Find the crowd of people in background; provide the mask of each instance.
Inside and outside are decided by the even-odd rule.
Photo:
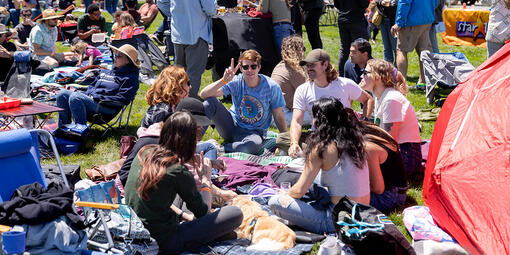
[[[322,0],[277,0],[239,1],[246,6],[272,13],[273,39],[280,61],[269,76],[261,74],[262,56],[254,49],[246,50],[226,68],[221,78],[209,84],[201,84],[213,40],[212,17],[216,15],[218,2],[211,0],[148,0],[141,5],[136,0],[106,1],[101,6],[90,0],[84,2],[85,14],[78,18],[60,16],[51,8],[42,9],[40,1],[0,1],[8,14],[0,14],[0,65],[12,65],[14,50],[30,50],[34,58],[53,68],[75,57],[80,65],[86,60],[91,66],[101,54],[96,47],[102,43],[92,42],[92,35],[108,31],[101,7],[113,15],[112,39],[120,39],[122,28],[142,26],[149,29],[159,12],[164,18],[151,38],[166,49],[165,54],[174,56],[175,65],[165,68],[145,95],[148,108],[138,130],[138,141],[119,172],[121,183],[125,187],[126,201],[138,215],[164,252],[173,253],[196,247],[218,239],[231,237],[233,229],[241,224],[242,214],[238,208],[228,206],[209,214],[212,193],[228,200],[236,196],[233,192],[220,189],[211,183],[211,175],[226,169],[223,161],[217,159],[217,150],[213,144],[199,141],[211,124],[224,140],[224,151],[258,154],[271,124],[278,129],[277,154],[305,158],[303,173],[287,193],[274,196],[269,200],[270,211],[291,223],[316,233],[331,233],[336,230],[330,214],[343,195],[385,211],[403,206],[410,181],[419,178],[421,169],[420,126],[414,109],[407,97],[408,87],[406,80],[409,52],[438,51],[435,24],[441,22],[444,0],[335,0],[331,2],[338,12],[339,44],[338,63],[333,63],[329,53],[324,49],[319,28],[319,20],[329,2]],[[113,114],[114,110],[98,103],[105,100],[126,104],[133,100],[138,90],[140,63],[136,49],[128,44],[118,48],[111,46],[114,53],[113,70],[103,70],[85,92],[62,90],[56,97],[57,106],[64,109],[59,115],[59,127],[71,123],[86,125],[89,112]],[[510,36],[510,10],[510,0],[493,0],[487,35],[488,55],[494,54]],[[57,26],[62,18],[77,23],[77,35],[70,52],[57,52]],[[331,201],[328,207],[320,211],[299,200],[315,182],[327,188]],[[374,59],[371,44],[380,30],[383,46],[383,59]],[[311,49],[305,57],[306,48],[302,38],[302,25],[305,25]],[[217,98],[231,95],[232,109],[227,109]],[[353,100],[363,105],[360,114],[351,109]],[[425,82],[421,60],[418,84]],[[1,69],[0,79],[5,78],[6,71]],[[62,1],[64,7],[74,1]]]

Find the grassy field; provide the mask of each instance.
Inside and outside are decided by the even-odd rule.
[[[86,153],[79,153],[62,157],[64,164],[80,164],[82,169],[87,169],[93,166],[107,163],[118,159],[119,155],[119,141],[121,136],[126,135],[134,135],[148,106],[143,98],[149,86],[142,83],[136,97],[129,125],[127,130],[121,130],[114,132],[110,132],[103,138],[93,138],[95,143],[93,150]],[[458,46],[451,46],[443,44],[439,34],[438,36],[439,48],[441,52],[461,52],[465,54],[471,63],[476,67],[480,65],[486,58],[486,48],[481,48]],[[337,64],[340,45],[338,30],[336,26],[322,26],[320,29],[323,43],[325,50],[329,52],[333,63]],[[423,205],[422,191],[422,187],[421,183],[413,183],[411,189],[407,192],[408,198],[405,207],[416,205]],[[409,53],[408,85],[413,85],[417,82],[419,73],[418,62],[418,56],[414,53]],[[433,107],[426,102],[424,92],[411,90],[408,97],[416,111],[420,109],[430,108]],[[402,214],[403,207],[388,214],[390,218],[408,238],[410,238],[402,223]],[[432,134],[435,122],[433,121],[427,121],[419,123],[422,125],[421,139],[430,139]],[[376,58],[383,58],[383,47],[381,39],[379,35],[375,44],[372,45],[373,49],[373,56]],[[203,74],[201,88],[212,82],[211,75],[211,71],[209,69]],[[221,144],[222,140],[214,130],[209,129],[205,135],[204,140],[213,138],[218,140]],[[159,15],[147,32],[149,34],[154,32],[162,21],[161,15]],[[102,130],[94,127],[93,133],[96,137],[100,137]],[[306,37],[306,33],[303,34],[307,50],[311,49]],[[113,20],[110,15],[105,12],[104,16],[109,21]],[[58,45],[60,51],[66,50],[68,48]],[[81,13],[75,13],[78,17]],[[314,247],[314,252],[317,248],[318,247]]]

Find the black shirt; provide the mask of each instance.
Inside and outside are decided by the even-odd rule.
[[[92,20],[90,19],[88,14],[81,16],[78,20],[78,31],[81,31],[86,32],[93,29],[97,28],[101,30],[102,32],[106,32],[106,22],[104,17],[100,16],[100,20]],[[87,42],[87,43],[91,44],[91,35],[87,38],[83,40]]]
[[[17,32],[17,36],[20,42],[23,43],[27,42],[27,38],[28,38],[31,31],[33,27],[33,25],[26,25],[22,23],[19,23],[15,28],[15,29]]]
[[[355,24],[363,22],[367,22],[364,14],[369,4],[369,0],[334,0],[334,6],[339,10],[338,19],[338,24],[350,24],[354,23]]]
[[[385,190],[390,190],[394,187],[407,187],[407,178],[403,161],[401,154],[399,150],[395,151],[391,150],[386,146],[381,143],[373,142],[387,151],[388,155],[386,160],[384,163],[380,164],[380,168],[382,173],[385,186]]]
[[[9,58],[0,58],[0,66],[3,68],[0,68],[0,80],[1,82],[5,81],[5,79],[14,61],[13,57]],[[16,51],[16,47],[14,44],[14,43],[6,41],[7,42],[5,42],[1,44],[6,50],[10,52],[14,52]]]

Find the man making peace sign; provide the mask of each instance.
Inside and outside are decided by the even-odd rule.
[[[281,133],[287,131],[285,119],[282,110],[285,103],[281,90],[278,84],[265,75],[259,74],[261,57],[257,51],[253,50],[247,50],[240,56],[238,65],[234,68],[234,60],[232,59],[230,67],[226,69],[222,79],[212,83],[205,87],[200,93],[200,97],[205,99],[204,105],[206,114],[212,121],[219,133],[225,140],[226,144],[224,144],[225,152],[243,152],[252,154],[256,154],[260,149],[265,135],[273,117],[276,125]],[[217,97],[232,94],[234,113],[229,112],[219,101]],[[235,75],[237,71],[241,66],[241,74]]]

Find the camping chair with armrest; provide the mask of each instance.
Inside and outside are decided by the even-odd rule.
[[[122,128],[122,120],[125,112],[128,110],[127,114],[127,118],[124,127],[125,130],[129,123],[130,116],[134,100],[129,103],[125,105],[121,103],[107,100],[101,100],[98,104],[95,112],[88,115],[87,119],[90,123],[89,127],[91,128],[94,125],[98,125],[104,128],[105,130],[102,135],[103,136],[111,129],[115,129],[115,125],[119,124],[118,125],[117,129]],[[116,109],[115,113],[110,115],[102,114],[98,112],[100,107],[105,107],[113,109]]]
[[[48,184],[43,173],[40,163],[39,140],[39,136],[47,138],[55,156],[64,184],[69,187],[60,159],[53,137],[48,131],[41,129],[28,130],[23,128],[14,130],[0,132],[0,164],[1,168],[0,173],[0,203],[10,200],[11,196],[18,187],[36,182],[38,182],[46,188]]]
[[[159,249],[155,240],[150,237],[150,234],[136,214],[129,206],[121,203],[121,196],[120,192],[117,188],[114,181],[109,181],[96,184],[84,189],[80,189],[74,192],[79,201],[75,201],[75,205],[83,208],[84,216],[86,224],[91,226],[87,232],[88,240],[88,246],[92,249],[110,253],[121,254],[157,254]]]
[[[86,242],[90,245],[99,249],[104,252],[112,252],[116,254],[123,254],[123,252],[115,248],[114,249],[114,244],[112,236],[107,225],[106,215],[104,211],[118,209],[120,204],[114,204],[91,202],[79,201],[75,201],[75,205],[84,208],[91,208],[95,209],[98,213],[99,218],[100,222],[96,224],[93,228],[91,228],[87,234],[90,239]],[[106,230],[105,233],[107,239],[107,243],[105,244],[90,240],[98,231],[101,225]]]

